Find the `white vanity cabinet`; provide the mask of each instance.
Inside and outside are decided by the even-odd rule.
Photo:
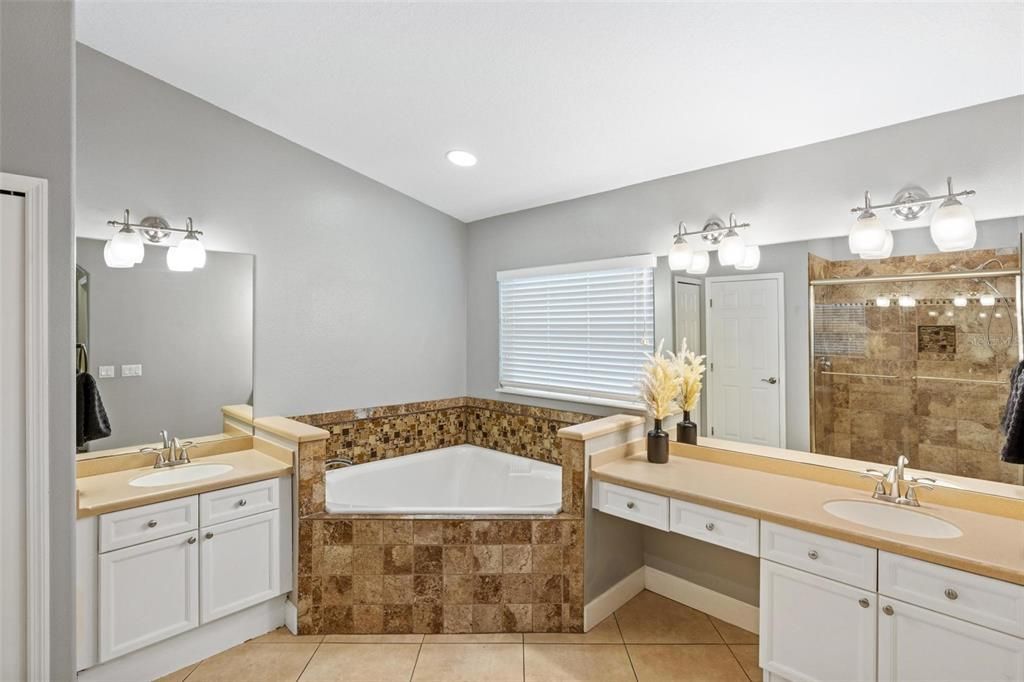
[[[287,477],[267,480],[85,518],[78,521],[78,670],[89,668],[277,597],[291,589],[291,479]]]

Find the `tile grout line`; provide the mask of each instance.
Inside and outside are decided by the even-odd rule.
[[[325,636],[317,643],[316,647],[310,657],[304,665],[302,670],[296,678],[295,682],[296,682],[300,679],[307,669],[309,665],[324,642],[325,640]]]
[[[733,658],[737,663],[740,667],[745,676],[747,677],[750,682],[756,682],[750,676],[741,661],[739,661],[738,657],[730,644],[727,643],[726,645],[731,654]]]
[[[416,669],[418,665],[418,661],[425,641],[425,634],[421,639],[418,648],[414,664],[410,672],[410,676],[409,680],[412,682],[412,680],[415,675]]]
[[[639,680],[639,677],[634,666],[630,652],[624,638],[616,616],[614,612],[611,615],[615,623],[616,628],[620,638],[622,641],[622,645],[626,653],[629,664],[635,680]]]

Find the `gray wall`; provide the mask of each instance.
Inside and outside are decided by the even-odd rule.
[[[979,194],[969,202],[979,220],[1024,215],[1024,97],[1016,97],[826,142],[674,176],[577,199],[470,223],[469,227],[467,349],[467,383],[470,396],[493,398],[498,384],[497,293],[495,273],[501,270],[646,253],[667,254],[678,220],[686,220],[694,230],[710,215],[727,215],[730,210],[755,226],[748,232],[755,243],[763,233],[780,233],[785,227],[817,237],[811,243],[823,255],[841,241],[819,244],[819,240],[847,234],[852,219],[847,209],[861,201],[864,189],[872,188],[878,204],[907,183],[919,183],[935,193],[943,190],[945,175],[952,174],[960,187],[973,187]],[[787,320],[801,321],[799,330],[787,323],[787,369],[807,365],[806,305],[806,242],[762,248],[761,272],[786,272]],[[806,366],[803,379],[787,380],[787,430],[790,447],[807,448],[808,432]],[[607,413],[616,411],[504,394],[501,398],[538,405]],[[669,335],[663,321],[671,304],[660,295],[663,287],[656,292],[656,337]],[[903,229],[896,234],[897,254],[906,247]]]
[[[73,302],[74,86],[74,31],[73,8],[71,2],[16,2],[0,1],[0,169],[6,172],[48,179],[49,343],[50,440],[51,586],[51,678],[64,681],[74,677],[74,487]]]
[[[252,389],[253,315],[253,259],[252,255],[209,251],[205,268],[187,272],[171,272],[166,268],[166,248],[147,246],[145,260],[131,269],[106,268],[103,258],[104,240],[77,239],[77,263],[89,272],[89,368],[96,380],[112,426],[112,436],[92,442],[89,449],[96,450],[153,442],[162,428],[183,439],[222,433],[221,406],[248,403]],[[143,364],[142,377],[123,377],[121,371],[122,364]],[[98,378],[99,365],[114,365],[115,378]]]
[[[466,227],[457,220],[83,45],[78,45],[78,187],[75,225],[78,235],[109,239],[105,221],[130,208],[136,218],[158,214],[179,227],[189,215],[203,231],[208,249],[252,253],[256,260],[255,371],[255,414],[294,414],[458,396],[465,394],[466,292]]]

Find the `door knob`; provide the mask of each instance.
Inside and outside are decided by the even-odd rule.
[[[776,384],[779,380],[775,377],[769,377],[767,378],[762,378],[761,381],[764,382],[768,383],[772,385]]]

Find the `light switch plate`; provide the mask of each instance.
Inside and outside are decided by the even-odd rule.
[[[122,377],[137,377],[142,376],[142,364],[132,364],[130,365],[121,365],[121,373]]]
[[[111,378],[115,377],[115,367],[111,365],[100,365],[98,368],[98,378]]]

